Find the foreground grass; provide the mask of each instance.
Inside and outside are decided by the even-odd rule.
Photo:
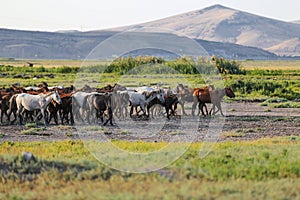
[[[189,150],[178,160],[168,167],[159,171],[145,174],[133,174],[116,171],[111,169],[96,161],[80,141],[16,143],[5,142],[0,145],[0,199],[212,199],[216,198],[227,199],[295,199],[300,198],[300,156],[299,152],[300,138],[296,136],[281,138],[267,139],[245,142],[226,142],[217,144],[212,152],[202,160],[197,156],[202,143],[192,144]],[[137,152],[148,152],[164,147],[166,143],[122,142],[115,140],[114,144],[129,151]],[[37,161],[25,162],[20,155],[23,150],[31,152],[36,156]]]

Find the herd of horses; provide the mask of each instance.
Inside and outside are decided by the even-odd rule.
[[[96,124],[101,122],[104,126],[109,123],[113,126],[113,118],[125,118],[154,117],[154,113],[164,115],[169,119],[177,114],[178,103],[181,106],[183,115],[187,115],[185,108],[185,103],[192,102],[192,115],[195,115],[196,110],[204,116],[210,115],[214,115],[218,112],[223,115],[221,104],[222,99],[225,95],[231,98],[235,97],[234,93],[231,88],[216,89],[211,85],[201,88],[189,88],[181,84],[173,89],[164,89],[157,87],[149,87],[127,88],[117,84],[108,86],[101,88],[93,88],[87,85],[77,90],[74,86],[66,87],[50,87],[44,82],[36,87],[29,87],[25,88],[20,86],[14,85],[8,88],[2,88],[0,91],[0,101],[1,125],[4,121],[4,116],[6,116],[8,124],[14,124],[17,120],[21,125],[30,121],[35,122],[42,120],[45,125],[48,125],[53,119],[55,124],[59,124],[59,118],[61,124],[68,124],[81,123]],[[209,113],[206,104],[213,104]]]

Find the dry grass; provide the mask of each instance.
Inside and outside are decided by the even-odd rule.
[[[94,61],[86,62],[83,60],[10,60],[12,61],[4,60],[0,60],[0,65],[11,65],[17,67],[29,66],[28,65],[27,63],[29,62],[34,64],[34,66],[42,66],[46,68],[57,67],[68,66],[77,67],[81,67],[83,63],[85,65],[105,64],[109,64],[111,62],[105,61]]]
[[[300,70],[300,60],[264,60],[260,61],[252,60],[249,60],[245,61],[241,61],[242,66],[247,70],[253,70],[257,69],[266,70]]]

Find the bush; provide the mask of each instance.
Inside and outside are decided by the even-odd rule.
[[[136,67],[141,66],[147,64],[161,64],[165,62],[162,58],[152,57],[154,56],[148,56],[144,57],[138,56],[134,58],[130,56],[128,57],[122,57],[115,60],[106,68],[105,72],[108,73],[118,73],[122,75],[126,74],[128,72]]]
[[[246,74],[246,71],[242,69],[241,70],[241,66],[238,62],[234,61],[226,60],[222,58],[219,58],[213,55],[212,60],[217,68],[221,74]]]
[[[64,67],[54,68],[56,73],[77,73],[79,69],[78,67],[72,67],[62,66]]]
[[[240,79],[230,84],[233,90],[238,93],[243,95],[247,95],[252,94],[255,96],[255,94],[264,96],[282,98],[289,100],[292,100],[300,98],[300,93],[294,91],[294,88],[298,86],[295,85],[297,84],[292,81],[276,81],[272,80],[256,79],[252,77],[249,77],[249,79]]]
[[[209,60],[205,58],[201,57],[195,60],[190,57],[182,57],[177,59],[173,61],[166,61],[162,58],[160,58],[149,56],[144,57],[140,56],[134,58],[129,56],[130,57],[125,57],[119,58],[114,61],[106,68],[105,73],[117,73],[123,75],[127,73],[137,67],[141,66],[140,70],[145,65],[151,65],[156,67],[155,71],[158,73],[170,73],[165,69],[170,68],[176,71],[177,73],[182,74],[214,74],[218,71],[214,64]],[[145,70],[144,73],[148,73]]]

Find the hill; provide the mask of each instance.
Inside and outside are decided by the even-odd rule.
[[[165,29],[170,29],[186,35],[192,38],[221,42],[226,42],[261,48],[280,55],[300,55],[300,41],[299,37],[300,29],[300,24],[281,21],[259,16],[249,13],[233,9],[219,5],[215,5],[207,8],[186,13],[151,22],[113,29],[112,30],[118,31],[135,28],[148,27],[159,27]]]
[[[0,57],[5,57],[29,59],[83,59],[101,42],[119,32],[107,31],[100,31],[82,32],[72,31],[50,32],[28,31],[0,29]],[[202,45],[209,55],[215,55],[227,58],[244,59],[265,59],[276,58],[276,55],[261,49],[252,47],[249,47],[227,43],[213,42],[202,40],[195,40]],[[145,51],[147,52],[140,51],[141,54],[154,54],[158,52],[153,52]],[[157,56],[169,56],[163,54],[161,51]],[[163,33],[155,33],[159,35]],[[122,45],[122,41],[121,43],[118,45]]]
[[[300,24],[300,20],[295,20],[297,21],[292,21],[292,23],[295,23]]]

